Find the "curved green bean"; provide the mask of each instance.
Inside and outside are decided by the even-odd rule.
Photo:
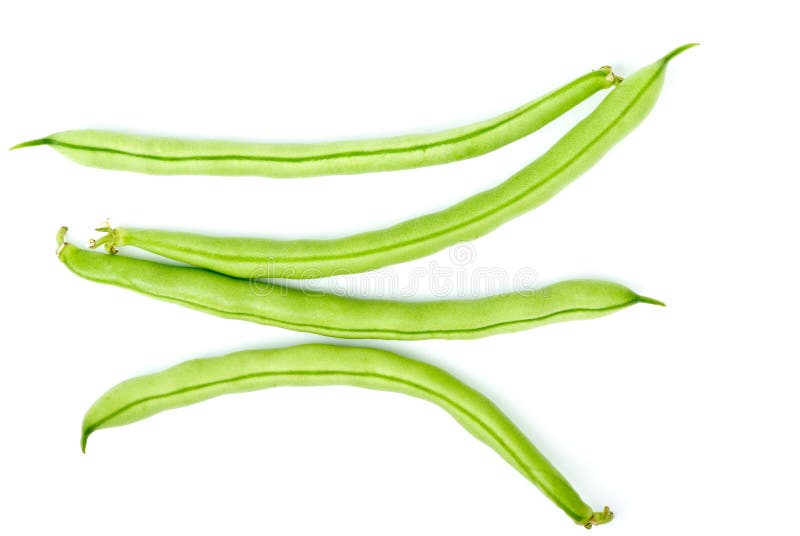
[[[380,299],[362,299],[284,287],[266,282],[233,278],[200,268],[168,265],[150,261],[84,250],[63,242],[57,256],[72,272],[88,280],[127,288],[152,297],[223,317],[237,319],[340,338],[368,338],[414,340],[437,338],[446,339],[469,339],[523,330],[554,322],[599,317],[638,303],[662,304],[656,300],[641,296],[621,285],[605,281],[575,280],[557,283],[536,291],[516,292],[483,298],[410,302]],[[63,240],[63,228],[59,233],[59,240]]]
[[[104,130],[75,130],[60,132],[43,138],[22,143],[11,149],[47,144],[75,162],[94,167],[166,175],[191,174],[237,176],[246,175],[282,178],[361,173],[405,169],[447,163],[485,154],[532,133],[599,91],[607,88],[620,81],[607,66],[582,76],[562,87],[536,100],[494,118],[473,124],[439,132],[380,139],[308,144],[274,144],[208,140],[196,140],[136,135]]]
[[[191,360],[156,373],[127,380],[110,389],[91,406],[83,420],[81,446],[84,451],[89,436],[96,430],[133,423],[164,411],[186,406],[221,395],[246,392],[281,386],[306,386],[343,385],[400,393],[428,401],[439,406],[450,414],[470,433],[493,449],[577,523],[587,527],[612,521],[613,515],[607,507],[598,513],[584,502],[570,484],[533,444],[491,400],[440,368],[386,351],[376,349],[312,344],[277,349],[244,351],[220,357]]]
[[[104,229],[109,233],[97,242],[113,252],[120,246],[133,246],[176,260],[236,277],[248,278],[258,273],[259,277],[312,278],[347,273],[357,273],[411,260],[431,254],[461,241],[473,240],[547,201],[601,158],[607,151],[640,123],[653,107],[660,91],[668,61],[692,45],[685,45],[621,82],[600,104],[597,108],[538,159],[498,186],[478,194],[446,209],[400,223],[388,228],[330,240],[294,240],[288,241],[252,238],[217,237],[188,233],[129,228]]]

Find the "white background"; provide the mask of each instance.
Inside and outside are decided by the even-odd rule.
[[[0,147],[70,128],[108,127],[150,133],[279,141],[331,140],[428,131],[469,123],[510,109],[605,63],[627,75],[685,42],[702,42],[672,63],[660,101],[648,119],[590,171],[550,202],[474,243],[475,260],[464,268],[535,269],[543,283],[581,275],[611,279],[668,302],[665,309],[641,305],[602,319],[471,341],[354,342],[389,349],[442,366],[488,394],[513,418],[593,506],[611,505],[618,516],[603,534],[796,533],[797,529],[798,292],[797,33],[789,2],[483,2],[406,2],[15,2],[3,8]],[[601,100],[600,94],[538,133],[482,158],[439,167],[381,174],[301,180],[199,177],[158,177],[83,168],[45,147],[0,153],[3,347],[0,377],[0,534],[64,533],[99,534],[578,534],[582,532],[518,473],[436,407],[405,396],[345,388],[283,389],[226,397],[94,435],[85,456],[78,449],[82,412],[116,382],[188,359],[243,349],[321,341],[325,338],[218,318],[75,278],[53,256],[57,227],[71,225],[70,240],[82,244],[106,215],[116,224],[276,237],[329,237],[377,228],[444,207],[498,183],[536,157]],[[400,279],[416,266],[453,266],[448,250],[393,269]]]

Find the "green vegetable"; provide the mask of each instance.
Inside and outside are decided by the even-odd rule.
[[[381,139],[311,144],[274,144],[182,139],[135,135],[103,130],[75,130],[61,132],[17,145],[12,149],[39,145],[49,145],[72,160],[88,166],[156,174],[248,175],[274,177],[304,177],[395,170],[440,164],[470,158],[487,153],[534,132],[597,92],[619,82],[609,66],[589,73],[550,93],[517,109],[485,121],[440,132]]]
[[[225,394],[246,392],[280,386],[343,385],[401,393],[434,403],[449,413],[469,432],[493,449],[577,523],[587,527],[612,521],[613,515],[607,507],[601,512],[593,512],[561,474],[493,402],[440,368],[378,349],[316,345],[304,345],[278,349],[245,351],[214,358],[191,360],[156,373],[127,380],[109,390],[90,407],[83,420],[81,444],[84,452],[88,438],[95,430],[133,423],[166,410],[182,407]]]
[[[236,277],[312,278],[347,273],[357,273],[407,261],[431,254],[461,241],[473,240],[547,201],[599,160],[606,152],[639,124],[653,107],[660,92],[668,62],[693,44],[679,48],[620,83],[595,110],[538,159],[498,186],[469,198],[442,211],[415,218],[385,229],[329,240],[299,240],[287,241],[252,238],[214,237],[188,233],[129,228],[103,229],[109,233],[97,242],[113,252],[119,247],[130,245],[176,260]]]
[[[579,280],[561,282],[537,291],[517,292],[470,300],[447,300],[416,302],[355,298],[282,287],[266,282],[237,279],[199,268],[168,265],[144,260],[83,250],[67,243],[60,243],[59,258],[74,273],[86,279],[130,289],[160,299],[219,316],[244,320],[296,330],[343,338],[370,338],[412,340],[436,338],[449,339],[468,339],[522,330],[557,321],[594,318],[614,312],[637,303],[662,303],[639,295],[621,285],[603,281]],[[57,237],[63,241],[64,228]]]

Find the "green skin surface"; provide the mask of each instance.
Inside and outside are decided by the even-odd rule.
[[[159,299],[219,316],[340,338],[366,338],[403,340],[442,339],[469,339],[523,330],[558,321],[595,318],[620,310],[636,303],[662,304],[656,300],[640,296],[622,285],[605,281],[577,280],[560,282],[536,291],[519,292],[474,299],[409,302],[378,299],[362,299],[277,286],[266,282],[233,278],[200,268],[168,265],[145,260],[84,250],[67,243],[59,247],[59,258],[73,273],[91,281],[119,286]]]
[[[258,176],[283,178],[349,174],[405,169],[447,163],[485,154],[534,132],[599,91],[610,87],[618,81],[609,68],[605,67],[587,74],[552,92],[519,108],[482,122],[439,132],[379,139],[309,144],[278,144],[252,143],[212,140],[194,140],[136,135],[104,130],[76,130],[60,132],[43,138],[19,144],[15,148],[43,145],[49,145],[70,159],[87,166],[165,175],[193,175]]]
[[[590,167],[643,120],[654,106],[663,83],[667,64],[673,57],[693,45],[685,45],[621,82],[592,112],[538,159],[498,186],[473,196],[444,210],[406,221],[388,228],[330,240],[275,240],[258,238],[218,237],[189,233],[129,228],[114,228],[100,241],[112,250],[127,245],[137,247],[162,256],[236,277],[273,277],[303,279],[362,272],[419,258],[434,253],[459,242],[473,240],[486,234],[508,221],[546,202]]]
[[[84,417],[81,445],[84,452],[88,436],[98,429],[120,426],[142,420],[160,412],[193,404],[221,395],[246,392],[281,386],[309,386],[344,385],[399,393],[423,399],[439,406],[455,418],[466,430],[493,449],[577,523],[586,526],[608,522],[614,516],[607,510],[595,513],[580,497],[568,482],[532,443],[492,401],[440,368],[383,350],[315,344],[276,349],[244,351],[220,357],[191,360],[156,373],[127,380],[110,389],[93,404]]]

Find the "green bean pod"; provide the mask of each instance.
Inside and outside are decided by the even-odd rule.
[[[219,316],[334,337],[415,340],[436,338],[447,339],[469,339],[523,330],[554,322],[599,317],[638,303],[662,304],[656,300],[641,296],[621,285],[605,281],[577,280],[561,282],[535,291],[515,292],[482,298],[409,302],[381,299],[362,299],[284,287],[263,281],[237,279],[200,268],[168,265],[151,261],[84,250],[64,242],[59,248],[59,259],[74,273],[85,279],[130,289],[149,296]],[[59,240],[63,239],[63,228],[59,233]]]
[[[362,173],[405,169],[446,163],[474,157],[490,152],[534,132],[599,91],[610,87],[619,80],[608,66],[580,77],[564,86],[516,109],[485,121],[439,132],[379,139],[309,144],[276,144],[207,140],[196,140],[136,135],[104,130],[74,130],[61,132],[39,139],[21,143],[13,148],[48,145],[74,161],[88,166],[163,175],[178,175],[261,176],[283,178]]]
[[[589,527],[611,521],[613,515],[608,508],[598,513],[584,502],[570,484],[508,417],[488,398],[438,367],[377,349],[314,344],[275,349],[244,351],[220,357],[191,360],[156,373],[127,380],[110,389],[91,406],[83,420],[81,446],[85,452],[87,438],[96,430],[133,423],[167,410],[183,407],[221,395],[247,392],[281,386],[310,386],[343,385],[399,393],[429,401],[445,410],[469,432],[494,450],[577,523]]]
[[[607,151],[640,123],[653,107],[660,92],[668,62],[678,54],[693,45],[685,45],[621,82],[592,112],[538,159],[498,186],[478,194],[446,209],[400,223],[384,229],[328,240],[275,240],[258,238],[218,237],[179,232],[130,228],[105,229],[110,233],[98,241],[112,251],[123,246],[133,246],[176,260],[236,277],[248,278],[253,276],[303,279],[366,271],[423,257],[460,242],[475,239],[547,201],[599,160]]]

